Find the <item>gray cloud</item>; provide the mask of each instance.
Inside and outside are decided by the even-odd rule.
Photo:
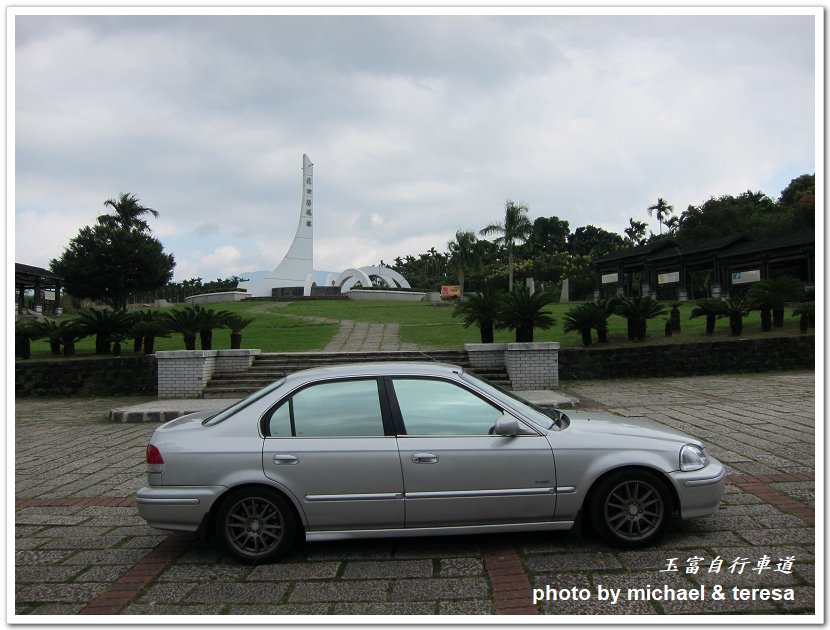
[[[66,245],[66,233],[33,238],[38,222],[54,215],[83,226],[102,211],[102,201],[122,191],[135,193],[163,215],[152,225],[184,269],[208,277],[271,267],[282,255],[296,226],[302,153],[315,161],[316,253],[321,268],[345,268],[370,255],[389,261],[410,247],[442,248],[458,229],[477,229],[500,216],[506,198],[528,201],[532,216],[560,215],[575,228],[589,223],[620,231],[630,216],[645,220],[645,209],[662,195],[680,211],[709,197],[759,188],[775,197],[792,177],[815,170],[815,52],[813,16],[16,16],[15,21],[15,169],[16,255],[19,261],[43,266]]]

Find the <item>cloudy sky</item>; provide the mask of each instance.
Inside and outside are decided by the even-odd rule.
[[[335,271],[445,247],[458,229],[477,230],[502,217],[506,199],[528,203],[531,218],[556,215],[569,221],[572,230],[588,223],[621,233],[631,217],[647,221],[646,208],[662,196],[679,212],[710,197],[759,189],[775,199],[793,177],[816,170],[815,18],[811,15],[596,15],[224,16],[120,15],[16,15],[14,22],[13,164],[15,261],[46,267],[83,225],[92,224],[106,200],[128,191],[161,214],[150,226],[177,260],[175,279],[223,277],[274,268],[290,245],[299,215],[302,155],[308,153],[315,166],[315,269]]]

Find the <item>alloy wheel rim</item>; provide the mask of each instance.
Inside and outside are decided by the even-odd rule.
[[[225,523],[229,543],[240,553],[246,556],[255,557],[269,553],[277,547],[282,539],[284,526],[282,514],[274,503],[262,497],[250,497],[238,501],[228,512]]]
[[[605,504],[604,516],[606,524],[620,538],[631,541],[637,541],[642,540],[653,534],[660,526],[664,517],[664,504],[661,495],[653,485],[642,481],[627,481],[615,487],[609,494]]]

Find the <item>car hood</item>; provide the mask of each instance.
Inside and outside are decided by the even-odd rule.
[[[567,430],[577,433],[603,435],[603,436],[614,435],[669,441],[681,444],[695,444],[702,447],[702,442],[679,431],[658,424],[641,417],[627,417],[601,412],[582,412],[576,413],[568,412],[567,415],[570,420],[570,425]]]

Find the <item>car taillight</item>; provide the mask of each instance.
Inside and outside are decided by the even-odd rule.
[[[146,464],[164,464],[163,458],[159,450],[156,446],[152,444],[148,444],[146,451]]]

